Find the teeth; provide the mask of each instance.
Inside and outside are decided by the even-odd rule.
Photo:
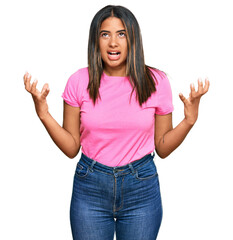
[[[107,52],[111,55],[115,55],[115,54],[119,55],[121,53],[117,52]]]

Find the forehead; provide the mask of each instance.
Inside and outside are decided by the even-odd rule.
[[[100,29],[101,30],[116,31],[125,29],[123,24],[121,20],[121,19],[114,17],[110,17],[106,19],[102,22]]]

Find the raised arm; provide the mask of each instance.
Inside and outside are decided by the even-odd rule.
[[[79,128],[80,124],[80,108],[72,107],[65,103],[64,104],[63,127],[60,126],[57,122],[51,115],[49,112],[47,103],[46,98],[50,90],[48,84],[44,85],[41,92],[36,88],[37,80],[35,80],[32,84],[30,83],[31,77],[27,72],[23,77],[24,79],[25,89],[31,94],[35,105],[36,112],[39,118],[45,127],[50,136],[54,142],[59,148],[62,152],[70,158],[74,158],[78,154],[80,147],[80,132]]]
[[[190,94],[188,100],[182,95],[184,94],[179,94],[180,98],[184,104],[184,113],[185,117],[173,130],[172,121],[172,114],[164,115],[155,115],[155,148],[157,153],[161,158],[165,158],[179,146],[183,141],[195,123],[198,117],[198,110],[201,97],[208,91],[209,87],[209,82],[206,78],[204,88],[202,82],[199,78],[198,83],[198,89],[196,92],[194,86],[195,85],[191,84],[190,89],[191,89]]]

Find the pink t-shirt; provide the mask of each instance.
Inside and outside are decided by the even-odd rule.
[[[132,95],[131,102],[129,103],[132,88],[128,77],[121,77],[109,76],[104,73],[102,75],[99,91],[102,100],[98,99],[95,106],[89,96],[87,89],[89,81],[88,68],[83,68],[72,74],[69,78],[62,96],[65,102],[71,106],[80,108],[80,135],[81,151],[88,157],[101,163],[112,167],[125,165],[131,162],[139,159],[148,154],[153,152],[155,148],[154,139],[154,134],[155,114],[164,115],[173,112],[172,95],[171,88],[168,79],[164,73],[158,70],[152,70],[157,79],[156,84],[156,92],[152,94],[150,98],[141,107],[136,100],[136,94],[135,89]]]

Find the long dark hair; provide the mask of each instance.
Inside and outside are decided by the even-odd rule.
[[[100,51],[99,46],[99,33],[102,22],[106,19],[110,17],[115,17],[120,18],[126,30],[126,34],[128,47],[128,53],[126,63],[126,74],[130,77],[130,81],[133,88],[132,91],[131,96],[136,87],[136,98],[141,106],[150,97],[152,93],[156,91],[154,79],[156,79],[154,75],[149,66],[145,65],[143,47],[141,33],[139,25],[135,17],[131,11],[124,7],[120,6],[108,5],[97,12],[93,19],[91,23],[89,34],[88,51],[88,61],[89,83],[88,85],[89,95],[93,101],[94,105],[98,97],[102,98],[99,93],[100,81],[103,72],[103,68],[104,64],[102,60]]]

